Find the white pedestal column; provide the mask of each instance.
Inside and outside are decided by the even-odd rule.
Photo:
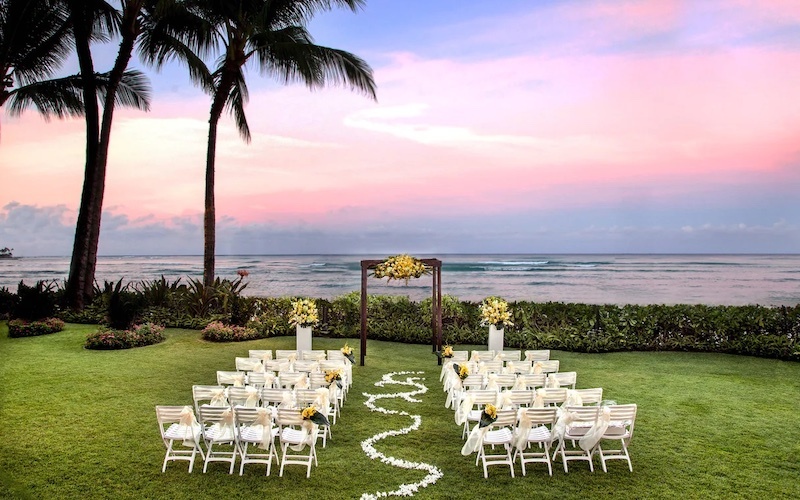
[[[312,350],[312,327],[303,327],[298,325],[296,328],[296,348],[298,351],[305,350]]]
[[[497,329],[494,325],[490,325],[489,328],[488,349],[495,351],[495,353],[503,351],[504,345],[504,329]]]

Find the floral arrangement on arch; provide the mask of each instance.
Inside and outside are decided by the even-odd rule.
[[[292,302],[292,310],[290,314],[289,323],[293,326],[307,327],[316,326],[319,322],[319,314],[315,302],[310,299],[300,299]]]
[[[391,256],[374,268],[373,275],[378,278],[387,278],[388,281],[395,280],[403,280],[407,284],[411,278],[418,278],[423,275],[432,273],[431,268],[418,259],[406,254]]]
[[[481,326],[493,325],[500,330],[505,326],[513,326],[511,319],[511,311],[507,302],[501,298],[497,297],[488,297],[480,304]]]

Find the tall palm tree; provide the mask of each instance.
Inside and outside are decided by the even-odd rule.
[[[355,12],[364,4],[364,0],[196,0],[191,2],[212,27],[215,37],[222,45],[223,51],[213,72],[212,102],[210,109],[206,169],[204,225],[204,284],[213,284],[215,271],[215,159],[218,123],[222,114],[226,109],[232,114],[241,137],[248,143],[251,137],[244,109],[249,96],[243,70],[253,60],[262,74],[274,76],[285,83],[300,81],[313,90],[331,83],[345,85],[375,100],[375,85],[371,69],[366,62],[351,53],[314,44],[306,26],[316,13],[338,7],[348,8]]]
[[[66,294],[69,305],[80,310],[92,296],[100,232],[103,199],[113,116],[116,102],[147,110],[149,106],[149,88],[143,73],[126,69],[136,46],[143,60],[159,64],[174,57],[187,62],[192,78],[209,85],[210,79],[203,64],[176,35],[192,40],[198,36],[184,32],[202,33],[202,22],[175,0],[122,0],[118,11],[104,0],[65,0],[75,24],[75,40],[82,75],[93,73],[90,45],[94,38],[118,35],[121,39],[115,63],[105,80],[87,78],[82,81],[87,123],[87,152],[84,183]],[[102,120],[97,108],[98,99],[103,101]]]

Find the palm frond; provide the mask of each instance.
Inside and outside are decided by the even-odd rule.
[[[134,108],[145,111],[149,111],[150,107],[150,95],[151,89],[146,75],[138,70],[128,70],[123,73],[122,78],[117,88],[114,101],[116,105]],[[100,73],[96,75],[98,95],[104,102],[109,80],[110,73]]]
[[[69,116],[82,116],[85,109],[83,103],[79,77],[71,76],[63,78],[31,83],[17,88],[9,92],[9,97],[7,101],[7,112],[13,116],[19,116],[27,109],[35,109],[47,120],[53,117],[62,118]]]
[[[249,144],[251,141],[251,133],[247,122],[244,108],[249,99],[249,94],[243,74],[239,72],[230,90],[226,103],[226,107],[233,117],[239,133],[243,140]]]

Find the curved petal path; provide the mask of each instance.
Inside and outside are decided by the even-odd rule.
[[[405,411],[389,410],[376,405],[375,402],[381,399],[400,398],[412,403],[421,402],[413,397],[425,393],[429,388],[419,381],[426,380],[420,376],[426,372],[389,372],[373,385],[383,387],[388,384],[416,387],[416,390],[383,394],[375,394],[363,393],[368,399],[364,403],[371,411],[383,413],[389,415],[400,415],[410,417],[413,422],[410,426],[377,434],[361,442],[362,450],[373,460],[378,459],[382,462],[399,468],[421,470],[429,472],[419,483],[401,484],[397,490],[389,491],[380,491],[373,493],[366,493],[361,496],[362,500],[393,496],[412,496],[420,489],[434,483],[443,476],[442,470],[433,465],[422,462],[412,462],[385,455],[374,448],[374,443],[387,437],[404,435],[416,430],[420,427],[422,419],[420,415],[412,415]],[[405,380],[396,380],[394,376],[406,376]]]

